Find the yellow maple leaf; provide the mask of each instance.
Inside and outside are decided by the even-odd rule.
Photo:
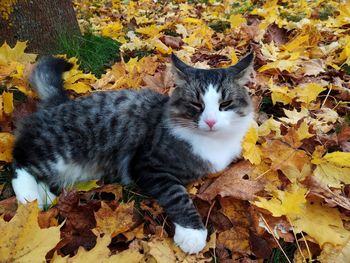
[[[32,262],[37,261],[42,262],[46,261],[45,256],[48,252],[55,247],[60,240],[60,226],[55,227],[51,227],[47,229],[41,229],[38,224],[38,217],[39,209],[36,201],[25,205],[19,205],[19,206],[15,215],[9,222],[4,221],[1,217],[0,222],[0,227],[1,231],[0,240],[1,245],[0,248],[0,262]]]
[[[259,68],[258,71],[261,72],[272,69],[279,69],[280,71],[284,71],[284,70],[290,73],[293,72],[295,72],[299,67],[299,60],[289,60],[281,59],[283,60],[278,60],[267,64]]]
[[[342,152],[336,151],[338,152],[334,152],[326,154],[323,158],[324,161],[330,162],[341,167],[350,167],[350,152]]]
[[[291,103],[294,97],[289,88],[285,86],[283,87],[278,86],[273,84],[273,81],[271,77],[268,83],[269,90],[271,91],[271,98],[274,106],[277,103],[275,102],[280,102],[284,104],[284,105],[289,104]]]
[[[241,26],[242,24],[246,24],[247,22],[245,18],[240,14],[234,14],[236,15],[231,15],[229,19],[230,24],[231,28],[237,28]]]
[[[1,161],[10,162],[12,161],[12,148],[15,138],[13,134],[5,132],[1,132],[0,135],[0,159]]]
[[[162,54],[167,55],[171,54],[173,52],[172,48],[167,46],[161,41],[157,38],[155,38],[152,40],[152,44],[156,49],[158,51]]]
[[[313,156],[312,163],[317,164],[317,166],[314,171],[314,175],[321,181],[326,184],[330,187],[341,188],[343,184],[341,183],[350,184],[350,179],[349,175],[350,173],[350,153],[346,152],[337,152],[329,153],[324,156],[321,159],[317,153],[320,151],[316,148],[316,152]]]
[[[284,112],[287,117],[287,118],[285,117],[279,118],[280,120],[289,124],[297,124],[297,122],[301,119],[309,116],[309,111],[305,108],[303,106],[299,112],[297,109],[293,109],[292,111],[285,109],[283,109]]]
[[[297,101],[302,102],[308,104],[310,104],[310,102],[314,101],[321,92],[325,90],[326,89],[319,84],[315,83],[307,83],[309,84],[301,85],[294,89],[294,92],[297,98]]]
[[[32,54],[24,52],[27,46],[26,42],[24,42],[18,41],[14,47],[12,48],[5,42],[0,48],[0,63],[1,65],[5,65],[12,62],[24,63],[29,62],[34,62],[37,56],[36,54]]]
[[[13,93],[7,92],[3,92],[2,96],[3,98],[4,110],[5,114],[9,115],[10,114],[12,113],[14,109],[13,100]]]
[[[271,43],[263,43],[262,41],[260,42],[261,48],[261,52],[264,56],[266,58],[271,61],[275,61],[278,59],[279,49],[274,43],[274,41],[271,41]]]
[[[260,136],[264,136],[268,135],[271,131],[275,132],[275,138],[280,138],[281,136],[281,130],[280,128],[282,123],[275,120],[274,120],[272,116],[271,118],[261,124],[258,128],[258,135]]]
[[[316,203],[312,204],[307,203],[304,206],[301,214],[297,215],[290,214],[289,219],[294,228],[296,232],[305,232],[309,235],[322,247],[326,243],[330,243],[334,245],[341,245],[345,244],[350,236],[350,232],[345,229],[342,222],[340,213],[337,208],[333,208],[322,206]]]
[[[243,150],[243,154],[242,154],[245,159],[250,161],[253,164],[259,164],[261,161],[261,157],[262,153],[260,148],[256,145],[256,143],[258,139],[257,124],[255,123],[248,131],[244,138],[242,145]]]
[[[104,235],[103,237],[99,237],[96,239],[96,243],[95,247],[88,251],[83,248],[84,247],[79,247],[77,254],[73,257],[70,258],[69,256],[63,258],[55,253],[51,262],[60,263],[58,262],[71,263],[102,262],[106,263],[109,262],[113,263],[114,262],[118,262],[139,263],[144,257],[143,253],[141,253],[137,247],[133,247],[123,251],[116,254],[111,255],[110,248],[109,250],[108,246],[111,242],[111,237],[108,235]]]
[[[104,36],[114,38],[121,37],[119,36],[124,35],[123,30],[122,32],[123,27],[122,23],[119,21],[115,21],[115,22],[108,24],[101,29],[101,35]]]
[[[296,132],[299,142],[300,141],[304,139],[310,138],[314,136],[314,134],[309,133],[309,126],[306,121],[305,119],[300,125]]]
[[[307,191],[305,188],[300,187],[294,184],[286,191],[276,190],[273,192],[273,197],[269,200],[259,197],[259,200],[251,203],[257,206],[265,209],[271,212],[273,216],[278,217],[285,215],[289,216],[292,215],[301,215],[302,209],[306,202],[306,198],[305,198]]]
[[[303,48],[307,47],[305,45],[306,42],[307,44],[309,40],[309,36],[307,35],[299,35],[287,43],[281,46],[281,50],[282,49],[286,51],[291,52],[297,49]]]
[[[89,73],[84,73],[81,69],[80,71],[79,66],[77,63],[77,58],[73,57],[68,60],[68,61],[73,64],[73,65],[72,69],[68,71],[63,74],[64,84],[65,89],[73,90],[75,92],[79,94],[83,94],[89,91],[91,91],[91,86],[83,82],[84,81],[88,81],[95,82],[96,78],[93,74]]]

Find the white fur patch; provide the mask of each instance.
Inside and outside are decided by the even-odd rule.
[[[57,184],[62,186],[67,187],[74,185],[75,182],[78,182],[99,179],[102,177],[102,173],[100,169],[95,165],[85,165],[85,166],[74,163],[66,162],[61,158],[60,159],[59,157],[57,162],[52,165],[54,165],[54,169],[58,172],[59,176],[58,175],[57,179],[60,180]]]
[[[175,223],[175,231],[174,240],[175,242],[184,252],[192,254],[200,252],[205,246],[206,244],[207,233],[207,229],[200,229],[202,230],[187,228],[183,227]]]
[[[43,209],[46,205],[47,206],[51,205],[53,201],[56,197],[53,193],[50,192],[49,187],[45,183],[41,182],[38,183],[34,177],[24,169],[17,169],[15,172],[17,177],[12,180],[12,186],[16,195],[17,200],[21,203],[26,204],[24,203],[31,202],[37,200],[39,208]]]
[[[234,160],[240,157],[241,151],[241,144],[244,136],[248,130],[253,119],[253,112],[244,117],[242,117],[233,111],[219,111],[219,100],[220,96],[213,86],[209,85],[208,89],[203,98],[205,104],[205,108],[200,118],[198,126],[198,131],[184,127],[177,126],[173,126],[171,130],[175,136],[189,143],[192,147],[193,152],[206,161],[210,162],[212,166],[212,172],[218,172],[224,169]],[[209,126],[204,121],[209,118],[210,119],[215,119],[216,123],[210,130]]]
[[[212,128],[214,131],[218,129],[218,125],[221,126],[221,122],[223,117],[223,112],[219,112],[219,100],[221,96],[211,84],[210,84],[206,93],[204,94],[203,98],[204,106],[205,104],[204,110],[200,118],[199,123],[199,128],[209,132],[210,129],[208,125],[207,125],[205,121],[207,120],[211,120],[215,121],[215,125]]]

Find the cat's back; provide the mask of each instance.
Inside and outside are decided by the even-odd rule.
[[[96,126],[98,123],[111,121],[111,118],[121,119],[122,118],[128,118],[126,119],[135,118],[152,117],[151,112],[161,112],[168,97],[148,89],[140,90],[141,91],[136,90],[126,89],[127,90],[113,91],[105,91],[95,92],[88,96],[78,98],[53,107],[41,108],[36,112],[19,122],[17,132],[21,133],[24,127],[24,126],[39,127],[43,125],[77,124],[81,122],[88,124],[91,122],[92,126]],[[91,129],[92,127],[87,127]]]
[[[119,154],[121,148],[128,148],[132,144],[136,144],[147,136],[149,127],[154,125],[160,120],[164,106],[167,101],[168,97],[159,93],[147,89],[143,90],[127,90],[103,92],[96,92],[88,96],[69,101],[53,107],[42,108],[20,122],[16,130],[16,141],[13,153],[16,161],[24,164],[40,158],[51,159],[58,154],[66,159],[73,158],[77,160],[81,159],[90,160],[107,156],[115,153],[116,145]]]

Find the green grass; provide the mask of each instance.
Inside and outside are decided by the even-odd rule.
[[[268,263],[288,263],[288,261],[283,253],[279,248],[274,248],[276,249],[273,249],[270,259],[269,258]],[[294,243],[289,243],[282,241],[280,243],[284,251],[290,260],[292,262],[293,262],[294,254],[297,248],[297,245]]]
[[[319,15],[318,13],[320,20],[327,20],[331,15],[332,17],[335,11],[335,8],[331,5],[329,4],[324,5],[319,11]]]
[[[94,73],[98,78],[104,73],[105,69],[113,65],[116,61],[120,60],[119,49],[121,44],[118,42],[110,38],[91,34],[80,36],[68,36],[65,34],[61,34],[58,39],[58,47],[55,51],[56,53],[65,54],[69,57],[77,57],[80,67],[85,71]]]

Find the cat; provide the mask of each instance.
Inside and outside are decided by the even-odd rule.
[[[62,73],[72,68],[71,64],[60,58],[48,57],[38,62],[31,77],[31,84],[42,100],[37,111],[22,120],[16,129],[16,138],[13,150],[13,162],[14,174],[12,180],[13,189],[19,202],[24,203],[37,199],[40,208],[51,203],[63,188],[70,186],[76,182],[100,179],[107,183],[119,182],[123,184],[136,183],[142,191],[157,200],[175,225],[174,241],[184,252],[197,253],[206,246],[207,231],[185,187],[187,183],[214,172],[222,171],[234,160],[241,156],[241,142],[253,119],[252,102],[244,86],[248,80],[251,72],[254,56],[251,52],[235,65],[224,69],[198,69],[184,63],[176,55],[172,54],[172,64],[176,87],[170,97],[148,89],[99,92],[73,100],[69,99],[63,87]]]

